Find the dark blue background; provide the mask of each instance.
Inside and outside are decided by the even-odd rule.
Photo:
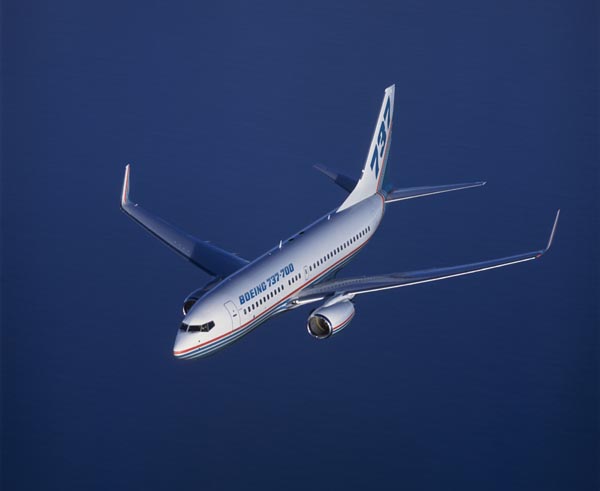
[[[530,1],[276,2],[42,2],[6,0],[2,8],[2,482],[6,489],[302,489],[598,489],[598,15],[596,1]],[[563,210],[554,249],[543,260],[485,274],[358,298],[354,323],[337,338],[318,343],[305,332],[306,308],[277,318],[218,355],[194,362],[179,362],[170,355],[184,296],[210,279],[159,244],[119,212],[118,202],[124,164],[132,163],[133,199],[195,234],[252,258],[339,204],[345,193],[310,168],[317,161],[357,177],[364,160],[385,86],[396,82],[394,138],[387,172],[397,186],[488,180],[485,188],[391,205],[376,237],[343,274],[382,273],[469,262],[543,247],[557,207]]]

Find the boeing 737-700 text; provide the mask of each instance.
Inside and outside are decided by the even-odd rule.
[[[441,280],[534,260],[542,256],[552,245],[560,210],[557,214],[545,249],[470,264],[409,272],[339,279],[334,275],[343,267],[366,245],[380,224],[387,204],[408,199],[482,186],[485,181],[450,185],[396,189],[383,185],[390,146],[394,104],[394,85],[386,89],[368,154],[360,179],[356,180],[321,167],[316,167],[349,193],[344,202],[337,208],[256,259],[249,261],[207,242],[195,238],[173,226],[130,201],[130,165],[126,166],[121,202],[122,210],[157,238],[213,277],[209,283],[188,295],[183,304],[184,318],[178,329],[173,350],[174,356],[183,360],[206,356],[239,339],[273,316],[309,303],[322,302],[309,316],[306,325],[309,334],[318,339],[325,339],[338,333],[350,323],[355,313],[354,299],[357,295]]]

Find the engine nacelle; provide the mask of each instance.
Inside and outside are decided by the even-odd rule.
[[[207,283],[202,287],[190,293],[185,299],[183,305],[183,313],[185,316],[189,312],[192,307],[196,302],[198,300],[214,287],[221,282],[221,278],[217,278]]]
[[[345,299],[336,301],[331,303],[327,303],[313,311],[308,318],[307,329],[310,335],[318,339],[325,339],[339,332],[350,323],[355,313],[355,309],[353,303],[349,300]]]

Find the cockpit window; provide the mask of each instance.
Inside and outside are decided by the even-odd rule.
[[[188,332],[209,332],[215,325],[214,321],[208,321],[210,322],[200,325],[189,325],[185,323],[181,323],[180,330]]]

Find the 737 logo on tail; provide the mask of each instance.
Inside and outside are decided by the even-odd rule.
[[[374,147],[370,165],[371,170],[374,170],[375,174],[375,178],[378,178],[380,170],[380,159],[384,158],[386,147],[388,132],[391,126],[391,110],[390,97],[388,96],[382,120],[379,128],[379,132],[377,138],[377,143]]]

